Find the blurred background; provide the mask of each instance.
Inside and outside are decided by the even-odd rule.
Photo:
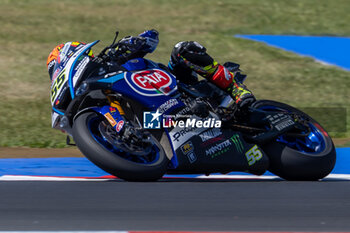
[[[92,49],[96,54],[104,47],[111,43],[116,29],[120,31],[120,38],[129,35],[136,35],[145,30],[155,28],[160,32],[160,42],[156,51],[146,58],[167,64],[173,45],[182,40],[197,40],[207,48],[209,53],[219,62],[232,61],[241,64],[241,68],[248,76],[246,83],[258,99],[270,99],[284,102],[303,109],[321,109],[321,112],[310,113],[313,117],[332,128],[332,124],[337,124],[339,115],[349,122],[348,106],[349,102],[350,72],[335,67],[322,64],[309,57],[304,57],[263,44],[233,36],[239,34],[300,35],[313,35],[350,36],[350,1],[346,0],[227,0],[193,0],[189,1],[183,0],[62,0],[58,1],[44,0],[0,0],[0,147],[65,147],[65,135],[56,130],[51,129],[51,114],[49,98],[50,82],[46,67],[47,56],[56,45],[70,41],[90,42],[96,40],[102,41]],[[336,138],[337,145],[350,145],[350,133],[348,124],[341,130],[334,130],[330,134]],[[340,110],[335,115],[328,111],[329,107]]]

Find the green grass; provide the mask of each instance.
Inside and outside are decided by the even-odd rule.
[[[60,43],[75,40],[89,42],[98,39],[102,40],[93,50],[98,51],[111,42],[116,27],[120,30],[121,36],[135,35],[146,29],[155,28],[160,32],[160,43],[157,50],[147,57],[160,62],[167,63],[172,47],[176,42],[184,40],[197,40],[207,47],[210,54],[220,62],[235,61],[241,64],[242,68],[248,75],[247,85],[259,99],[274,99],[299,107],[348,107],[349,100],[350,73],[335,67],[322,65],[309,58],[300,56],[270,47],[264,44],[232,37],[236,34],[285,34],[350,36],[350,30],[350,2],[346,0],[263,0],[224,0],[212,1],[196,0],[192,1],[178,0],[119,0],[115,1],[99,0],[56,1],[42,0],[0,0],[0,146],[60,147],[64,146],[64,134],[50,128],[49,80],[46,70],[46,59],[53,47]],[[349,137],[349,125],[346,132],[333,132],[332,135],[338,137]]]

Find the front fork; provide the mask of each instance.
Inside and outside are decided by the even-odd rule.
[[[126,123],[125,120],[124,116],[125,114],[119,102],[110,98],[108,98],[110,101],[110,106],[104,105],[106,106],[91,108],[95,111],[103,115],[109,123],[116,131],[118,133],[120,133],[124,127],[125,123]]]
[[[143,129],[134,127],[128,122],[124,116],[125,114],[119,102],[109,97],[108,98],[110,105],[106,105],[101,107],[96,107],[92,108],[92,110],[99,113],[105,117],[109,123],[113,128],[117,134],[116,136],[113,132],[108,132],[108,130],[100,129],[103,137],[116,148],[123,151],[134,155],[145,156],[151,152],[153,144],[151,140],[150,133],[143,131]]]

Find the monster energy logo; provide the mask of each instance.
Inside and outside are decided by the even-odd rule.
[[[235,144],[236,149],[239,153],[243,153],[244,147],[240,139],[238,134],[234,135],[229,139]]]

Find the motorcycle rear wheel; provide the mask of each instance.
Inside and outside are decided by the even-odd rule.
[[[77,146],[84,155],[92,162],[103,170],[120,178],[129,181],[154,181],[160,179],[166,172],[169,161],[162,147],[154,137],[151,137],[153,144],[151,153],[155,153],[149,155],[149,161],[144,161],[140,160],[136,161],[128,158],[135,158],[135,155],[129,154],[125,155],[122,151],[118,151],[103,137],[97,128],[98,124],[105,120],[102,116],[94,112],[86,112],[78,116],[74,122],[73,127],[73,137]]]
[[[328,134],[317,121],[313,119],[305,113],[295,108],[283,103],[267,100],[261,100],[254,103],[252,106],[254,108],[273,111],[286,111],[290,113],[296,113],[308,119],[309,119],[309,127],[312,129],[308,137],[302,138],[291,138],[282,135],[274,141],[273,141],[261,146],[270,159],[269,171],[286,180],[302,180],[306,181],[317,180],[324,178],[333,170],[336,160],[336,152],[332,140]]]

